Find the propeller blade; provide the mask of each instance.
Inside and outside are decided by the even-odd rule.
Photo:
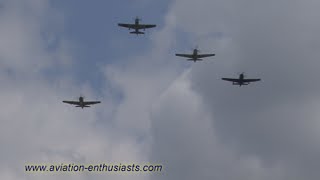
[[[84,94],[80,94],[79,99],[81,96],[84,100],[85,96],[82,95]]]
[[[140,20],[139,16],[136,16],[135,20],[136,20],[140,21],[141,19]]]
[[[191,49],[192,52],[196,51],[198,54],[200,51],[198,48],[198,46],[194,47],[196,48]]]
[[[237,74],[238,76],[243,75],[243,77],[245,77],[247,76],[243,73],[245,72],[240,72],[242,73],[238,72]]]

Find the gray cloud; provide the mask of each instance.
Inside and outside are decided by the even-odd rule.
[[[63,74],[58,75],[53,73],[51,76],[47,74],[47,70],[58,69],[64,69],[70,70],[70,63],[76,62],[72,58],[75,52],[72,51],[73,44],[63,37],[63,17],[49,6],[49,1],[9,1],[3,3],[4,8],[0,15],[1,26],[0,31],[1,43],[0,41],[1,67],[0,75],[1,91],[0,98],[7,103],[0,109],[0,132],[1,136],[0,143],[2,148],[0,156],[0,178],[7,179],[103,179],[107,176],[114,179],[145,179],[148,175],[137,175],[133,178],[129,175],[91,174],[87,173],[75,174],[48,174],[28,173],[24,172],[24,165],[33,163],[50,164],[68,163],[72,162],[84,164],[110,162],[114,163],[145,162],[146,158],[144,146],[133,138],[124,133],[118,128],[106,123],[109,111],[103,108],[115,108],[105,99],[102,106],[83,110],[63,104],[61,100],[76,98],[81,91],[89,99],[97,97],[96,93],[86,83],[78,87],[72,77]],[[47,22],[50,18],[51,23]]]
[[[84,92],[88,98],[97,96],[93,90],[86,85],[77,87],[70,77],[63,76],[48,82],[41,72],[54,63],[63,69],[65,64],[56,60],[64,58],[73,63],[72,44],[63,38],[55,37],[63,28],[63,16],[48,14],[48,2],[33,1],[25,6],[15,3],[9,4],[0,19],[5,25],[0,31],[0,37],[7,39],[14,37],[10,44],[0,44],[1,62],[0,82],[4,85],[0,97],[5,102],[9,102],[1,110],[1,136],[0,140],[2,148],[0,177],[6,179],[105,179],[105,174],[55,175],[27,175],[21,169],[26,162],[44,162],[77,161],[83,163],[89,163],[102,161],[115,162],[140,162],[163,163],[165,172],[151,176],[147,175],[107,175],[108,178],[119,179],[245,179],[318,179],[319,153],[317,109],[319,105],[318,96],[319,86],[317,82],[318,72],[317,63],[319,40],[316,35],[319,29],[317,24],[319,3],[311,1],[300,2],[278,1],[263,2],[245,1],[184,1],[173,1],[165,20],[164,27],[149,34],[152,45],[149,52],[145,52],[135,57],[128,57],[125,65],[111,65],[103,68],[109,85],[105,90],[103,106],[84,111],[60,105],[60,97],[73,97],[80,92]],[[202,48],[203,52],[214,50],[218,55],[211,60],[194,64],[181,75],[184,62],[174,58],[175,49],[187,49],[176,40],[177,32],[187,32],[189,42]],[[238,88],[220,80],[221,76],[234,76],[243,71],[250,77],[261,77],[263,81],[250,86]],[[51,17],[59,26],[50,31],[43,19]],[[112,90],[120,91],[122,98],[113,98]],[[35,73],[30,77],[21,75],[34,69]],[[53,52],[47,49],[57,42],[58,46]]]
[[[318,10],[320,3],[314,1],[294,2],[284,0],[263,2],[247,1],[176,1],[176,5],[170,9],[176,18],[177,27],[189,33],[190,39],[205,44],[207,49],[215,47],[217,55],[210,63],[206,62],[194,65],[191,70],[190,75],[191,91],[197,94],[202,101],[196,107],[203,107],[204,112],[210,112],[212,123],[212,137],[202,142],[198,139],[206,128],[201,126],[202,123],[207,124],[204,117],[194,117],[194,112],[188,110],[188,104],[195,103],[189,95],[182,99],[168,98],[164,106],[170,106],[169,110],[160,109],[154,120],[155,136],[154,155],[157,160],[168,158],[170,162],[168,173],[171,179],[193,179],[197,178],[224,179],[319,179],[319,140],[317,110],[319,106],[319,86],[316,80],[319,76],[318,49],[320,40],[317,35],[320,27],[317,22],[320,16]],[[237,76],[239,72],[245,72],[248,77],[261,77],[262,81],[246,87],[236,87],[227,82],[223,82],[219,78]],[[203,172],[202,168],[193,164],[199,162],[204,164],[209,162],[211,171]],[[185,116],[190,117],[193,122],[182,134],[179,129],[189,122]],[[221,32],[224,36],[219,39],[212,37],[212,32]],[[220,154],[213,150],[216,148],[232,152]],[[207,147],[207,141],[217,141],[221,143]],[[203,147],[213,151],[210,155],[202,152]],[[173,105],[177,100],[185,103]],[[186,142],[180,137],[190,137]],[[230,156],[233,163],[227,163]],[[223,158],[210,158],[216,155]],[[186,153],[181,149],[186,146]],[[180,171],[175,171],[178,166]],[[166,141],[164,137],[171,140]],[[202,127],[195,130],[198,126]]]

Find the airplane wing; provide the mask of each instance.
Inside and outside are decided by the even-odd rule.
[[[199,58],[203,58],[208,57],[215,56],[215,54],[198,54],[197,57]]]
[[[63,103],[66,103],[74,105],[80,105],[80,102],[74,101],[63,101]]]
[[[136,25],[137,29],[145,29],[152,28],[156,27],[156,25],[148,24],[139,24],[137,27]]]
[[[101,103],[100,101],[86,101],[85,100],[84,105],[91,105]]]
[[[193,58],[193,55],[191,54],[176,54],[176,56],[189,58]]]
[[[243,82],[253,82],[260,81],[262,79],[243,79]]]
[[[118,26],[128,28],[132,28],[132,30],[135,26],[135,24],[127,24],[119,23]]]
[[[222,80],[233,82],[240,82],[240,80],[239,79],[227,78],[222,78]]]

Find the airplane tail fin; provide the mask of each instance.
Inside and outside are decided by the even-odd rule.
[[[138,34],[136,35],[141,34],[146,34],[143,32],[137,31],[133,31],[129,33],[134,34]]]

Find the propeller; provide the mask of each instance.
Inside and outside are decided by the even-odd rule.
[[[242,74],[244,78],[245,76],[246,78],[246,76],[243,71],[242,73],[241,71],[241,73],[238,73],[238,77],[239,76]]]
[[[200,52],[199,47],[200,46],[196,45],[195,50],[198,52]]]
[[[85,99],[85,95],[84,97],[83,94],[79,94],[81,95],[77,98],[83,97],[81,98]]]
[[[133,20],[137,20],[140,21],[141,20],[137,15],[136,18]]]
[[[198,45],[196,46],[192,49],[191,50],[192,52],[197,51],[198,54],[200,51]]]

